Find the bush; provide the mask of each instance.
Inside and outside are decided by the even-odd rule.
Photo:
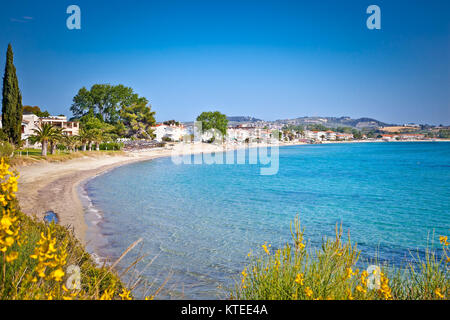
[[[101,143],[100,146],[100,150],[107,150],[111,151],[116,150],[122,150],[124,145],[123,143],[109,142],[107,143]]]
[[[102,300],[117,299],[127,300],[131,299],[130,292],[122,283],[117,275],[106,266],[100,267],[95,264],[91,257],[69,229],[62,226],[40,222],[20,212],[16,198],[18,173],[10,171],[9,166],[1,158],[0,169],[0,203],[1,207],[0,216],[0,299],[20,300],[39,299],[58,299],[69,300],[76,299],[83,300],[98,299]]]
[[[14,146],[9,143],[5,141],[1,142],[0,143],[0,157],[5,158],[10,158],[13,156],[14,152]]]
[[[416,260],[399,269],[387,265],[379,266],[373,265],[365,270],[359,270],[356,265],[358,261],[360,253],[350,240],[345,244],[342,240],[342,229],[336,229],[336,238],[332,240],[328,239],[323,240],[321,247],[314,251],[307,248],[303,238],[304,230],[300,230],[300,221],[296,220],[292,231],[293,245],[288,244],[283,248],[274,252],[268,244],[261,245],[264,251],[261,257],[252,257],[249,252],[251,263],[242,272],[242,277],[231,294],[232,298],[251,300],[310,300],[327,299],[350,300],[356,299],[365,300],[448,299],[450,290],[450,282],[448,268],[450,261],[447,251],[448,244],[447,237],[441,236],[440,240],[443,246],[443,254],[440,259],[433,251],[427,250],[424,261],[418,254]]]

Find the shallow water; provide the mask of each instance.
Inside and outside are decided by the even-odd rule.
[[[345,232],[349,231],[366,258],[374,257],[377,250],[380,258],[399,263],[410,256],[408,249],[423,248],[431,241],[450,233],[450,143],[369,143],[296,146],[280,148],[280,170],[275,176],[261,176],[258,165],[174,165],[169,157],[123,166],[91,180],[84,186],[92,204],[88,209],[90,217],[92,249],[102,256],[117,257],[132,243],[140,237],[144,239],[143,246],[129,254],[119,266],[125,267],[141,253],[149,254],[140,265],[140,270],[156,256],[155,260],[144,272],[144,276],[160,285],[171,274],[167,290],[159,298],[178,298],[197,299],[222,298],[227,296],[225,289],[231,287],[245,265],[249,250],[261,251],[261,244],[268,240],[275,249],[290,240],[289,223],[299,214],[311,245],[318,246],[323,236],[333,236],[336,223],[342,223]]]

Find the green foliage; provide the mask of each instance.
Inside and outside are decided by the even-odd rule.
[[[296,220],[291,228],[292,242],[275,251],[267,244],[262,245],[264,252],[255,256],[249,253],[250,263],[242,272],[242,276],[231,294],[232,298],[251,300],[299,300],[328,299],[349,300],[356,299],[361,300],[402,299],[439,299],[448,298],[450,291],[449,258],[447,252],[447,237],[440,237],[443,248],[443,254],[439,259],[434,251],[427,250],[423,261],[419,256],[407,265],[399,269],[386,264],[367,270],[358,270],[365,264],[359,261],[360,252],[355,244],[351,244],[350,235],[346,243],[342,238],[342,228],[336,228],[336,237],[332,239],[324,239],[321,246],[315,250],[311,248],[304,242],[304,229],[301,229],[299,220]]]
[[[123,143],[109,142],[108,143],[104,143],[100,144],[100,150],[109,150],[107,151],[116,150],[122,150],[124,145]]]
[[[29,272],[36,267],[37,261],[30,257],[38,245],[41,233],[46,231],[49,225],[43,222],[39,222],[35,219],[31,218],[18,211],[21,232],[26,235],[21,246],[15,244],[13,249],[19,252],[18,259],[12,263],[6,263],[0,258],[0,271],[5,267],[6,281],[3,281],[0,291],[0,299],[22,299],[30,295],[35,296],[31,291],[37,291],[45,288],[36,288],[32,283],[20,280],[24,273]],[[124,287],[117,275],[104,267],[98,267],[92,259],[90,255],[85,251],[81,243],[76,239],[71,231],[64,227],[57,225],[53,225],[54,235],[58,244],[66,243],[68,250],[68,258],[67,265],[75,265],[80,267],[81,283],[82,289],[79,295],[83,299],[94,298],[98,299],[100,293],[110,286],[114,285],[119,289]],[[43,293],[41,298],[47,298]],[[50,290],[51,287],[45,289]]]
[[[6,141],[2,141],[4,142],[0,142],[0,158],[3,158],[8,159],[13,156],[14,152],[15,149],[13,145],[12,145]]]
[[[0,128],[0,141],[7,141],[9,140],[7,135],[3,129],[4,128]]]
[[[61,130],[52,126],[50,123],[44,123],[37,129],[33,129],[34,131],[34,135],[30,136],[30,140],[33,144],[38,142],[42,144],[42,155],[45,156],[47,155],[47,151],[48,143],[49,141],[54,142],[59,139],[61,138]]]
[[[220,131],[223,136],[225,136],[227,131],[228,121],[227,116],[217,111],[214,112],[204,112],[199,115],[196,120],[202,122],[202,132],[205,132],[211,129],[216,129]]]
[[[326,131],[330,130],[329,128],[321,124],[312,124],[307,126],[307,129],[311,131]]]
[[[50,117],[50,113],[47,111],[41,111],[41,109],[37,106],[24,106],[23,109],[23,113],[31,113],[36,115],[36,116],[45,118],[46,117]]]
[[[300,125],[287,125],[283,127],[282,130],[290,131],[294,130],[293,131],[300,133],[303,133],[304,131],[304,126]],[[267,127],[264,128],[267,129]]]
[[[441,131],[440,129],[437,135],[439,138],[444,139],[450,139],[450,130],[446,129],[442,129]]]
[[[121,118],[125,127],[127,131],[126,136],[130,137],[132,136],[136,138],[148,138],[152,139],[154,136],[151,128],[155,123],[155,117],[154,119],[155,112],[151,111],[151,107],[145,104],[141,103],[142,104],[134,104],[128,107],[124,106],[120,113]]]
[[[353,133],[353,128],[349,127],[337,127],[336,130],[336,132],[342,133],[346,133],[349,134]]]
[[[93,142],[95,135],[97,141],[114,140],[120,137],[149,138],[153,138],[151,127],[155,124],[155,112],[151,111],[151,107],[147,106],[148,102],[146,98],[138,96],[131,88],[120,85],[114,86],[107,84],[95,84],[88,90],[84,87],[80,89],[78,93],[74,98],[71,110],[74,115],[74,119],[78,119],[86,132],[90,132],[88,140],[86,137],[82,138],[83,141]],[[102,139],[99,139],[100,135],[98,130],[102,131]]]
[[[166,125],[170,126],[173,125],[178,126],[181,124],[177,121],[173,120],[168,120],[170,121],[164,121],[163,124]]]
[[[368,138],[375,138],[376,136],[374,132],[373,131],[369,131],[369,133],[368,131],[366,135],[367,137]]]
[[[2,122],[3,130],[7,136],[9,141],[15,145],[19,145],[21,141],[22,106],[22,98],[16,73],[16,69],[13,62],[13,53],[11,44],[9,44],[7,51],[5,71],[3,80],[2,103]]]
[[[120,112],[121,108],[135,104],[147,104],[148,100],[143,97],[139,97],[131,88],[120,85],[115,86],[107,84],[94,84],[89,91],[84,87],[80,89],[77,95],[73,99],[73,103],[71,107],[72,112],[76,118],[90,117],[95,116],[100,120],[112,124],[117,124],[120,120]]]

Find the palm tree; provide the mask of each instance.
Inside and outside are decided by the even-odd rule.
[[[56,154],[56,150],[57,144],[61,142],[63,138],[63,132],[61,128],[53,128],[54,130],[54,132],[52,136],[49,140],[50,144],[51,152],[52,155]]]
[[[79,139],[81,143],[82,147],[82,151],[86,151],[87,143],[91,140],[91,136],[90,132],[83,128],[81,128],[79,132]]]
[[[78,136],[64,136],[64,142],[66,146],[69,150],[71,152],[75,152],[80,142],[80,140]]]
[[[50,140],[54,138],[55,133],[55,129],[51,124],[47,123],[41,123],[41,124],[37,129],[33,129],[34,133],[35,134],[30,137],[31,142],[33,143],[40,142],[42,146],[42,150],[41,154],[42,156],[46,156],[47,155],[47,151],[48,143]]]
[[[92,141],[95,143],[96,147],[96,151],[99,151],[100,149],[100,144],[103,140],[104,139],[103,132],[101,129],[93,129],[92,132]]]

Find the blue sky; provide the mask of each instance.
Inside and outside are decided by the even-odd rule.
[[[171,119],[191,121],[202,111],[219,110],[228,115],[247,115],[269,120],[307,116],[333,116],[372,117],[390,123],[413,122],[450,125],[450,1],[363,1],[330,1],[172,0],[149,1],[85,0],[58,1],[0,0],[0,65],[3,72],[7,43],[12,42],[24,105],[37,105],[53,114],[69,114],[73,97],[81,87],[98,83],[125,84],[150,100],[159,121]],[[66,25],[66,9],[71,3],[80,6],[82,15],[81,30],[67,30]],[[381,9],[381,30],[367,30],[366,25],[366,7],[376,3]]]

